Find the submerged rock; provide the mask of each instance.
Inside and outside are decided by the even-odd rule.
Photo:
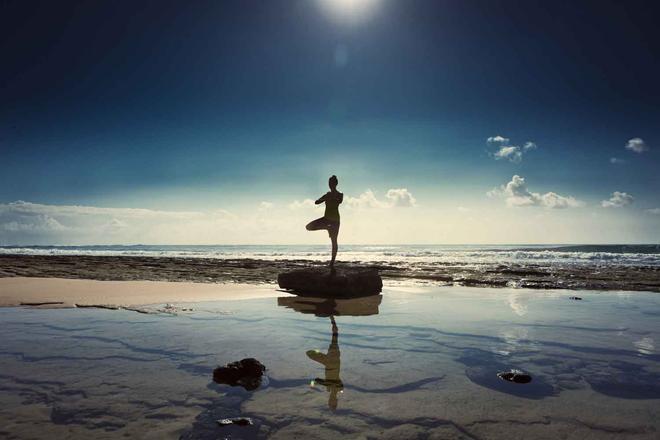
[[[234,418],[230,418],[217,420],[217,423],[221,426],[235,425],[242,426],[246,426],[253,425],[253,422],[251,418],[245,417],[238,417]]]
[[[347,298],[374,295],[379,294],[382,290],[382,279],[377,270],[368,268],[354,267],[341,267],[332,272],[328,267],[311,267],[280,273],[278,277],[279,287],[299,295],[306,296],[341,298]]]
[[[213,372],[213,379],[215,383],[226,384],[232,386],[241,386],[249,391],[256,389],[260,386],[263,374],[266,369],[264,365],[254,358],[246,358],[239,361],[230,363],[225,366],[216,368]]]
[[[528,383],[532,381],[532,376],[517,369],[513,369],[508,371],[498,373],[497,376],[501,379],[511,382],[522,384]]]

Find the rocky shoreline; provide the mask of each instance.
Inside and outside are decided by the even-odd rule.
[[[219,259],[207,258],[108,256],[80,256],[0,255],[0,277],[44,277],[103,280],[138,280],[184,282],[221,283],[231,282],[256,284],[276,283],[278,274],[284,271],[324,265],[316,261],[304,260]],[[569,289],[647,291],[660,292],[660,267],[648,266],[607,266],[596,263],[587,265],[555,264],[549,265],[523,264],[466,264],[458,261],[454,263],[418,263],[396,262],[363,264],[359,262],[342,262],[338,267],[349,265],[377,269],[386,284],[400,284],[419,283],[435,285],[456,285],[490,287],[513,287],[539,289]]]

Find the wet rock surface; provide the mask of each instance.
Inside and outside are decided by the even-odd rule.
[[[532,381],[532,376],[520,370],[512,369],[512,370],[501,372],[497,374],[499,378],[506,381],[520,384],[524,384],[528,383]]]
[[[134,256],[37,255],[0,255],[0,277],[44,277],[103,280],[139,280],[214,283],[232,282],[245,283],[274,283],[280,273],[300,269],[328,270],[326,264],[305,259],[285,260],[261,260],[246,258],[202,258]],[[578,266],[570,263],[543,264],[539,263],[520,264],[516,263],[506,264],[491,263],[473,264],[458,259],[454,261],[433,262],[429,261],[413,262],[402,261],[384,262],[373,261],[368,264],[351,262],[338,265],[338,273],[345,265],[377,270],[382,278],[391,282],[403,282],[411,280],[420,283],[439,285],[462,285],[480,287],[510,287],[540,289],[571,289],[649,291],[660,292],[660,266],[637,266],[611,265],[596,261]]]
[[[382,290],[383,282],[377,270],[359,267],[340,267],[335,271],[322,267],[313,267],[294,270],[278,274],[278,283],[281,288],[296,294],[321,297],[352,298],[379,294]]]
[[[226,384],[232,386],[240,386],[249,391],[255,390],[260,386],[262,378],[266,368],[261,362],[253,358],[246,358],[239,361],[233,362],[221,367],[216,368],[213,372],[213,381],[220,384]]]

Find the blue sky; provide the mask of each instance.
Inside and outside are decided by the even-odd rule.
[[[2,2],[0,17],[0,244],[108,242],[185,242],[323,242],[327,239],[298,229],[320,212],[306,205],[292,210],[291,204],[320,196],[331,173],[340,176],[340,188],[354,203],[346,204],[344,239],[353,242],[490,242],[657,242],[660,235],[660,128],[660,33],[657,29],[658,2],[608,2],[323,0],[259,1],[201,2]],[[137,219],[121,209],[197,213],[205,218],[200,235],[189,234],[191,222],[149,215]],[[389,190],[407,189],[406,204],[386,196]],[[228,213],[223,228],[216,228],[215,212]],[[526,193],[517,185],[500,188],[522,176]],[[103,211],[67,210],[66,206],[93,207]],[[490,221],[467,227],[468,219]],[[487,141],[499,135],[508,141]],[[552,192],[562,199],[542,197]],[[540,229],[526,229],[531,221]]]

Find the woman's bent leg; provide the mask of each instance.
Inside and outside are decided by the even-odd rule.
[[[328,227],[327,220],[323,217],[315,220],[314,220],[306,225],[306,229],[309,231],[322,230],[328,229]]]

